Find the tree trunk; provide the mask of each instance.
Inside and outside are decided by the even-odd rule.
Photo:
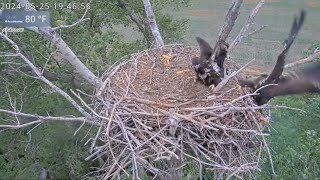
[[[164,46],[164,43],[159,30],[158,28],[151,4],[149,0],[143,0],[143,2],[146,14],[148,21],[150,27],[155,40],[155,44],[157,48],[158,47]]]
[[[51,41],[51,42],[58,50],[62,54],[63,58],[69,62],[76,70],[77,73],[83,78],[91,84],[98,88],[102,85],[102,81],[91,72],[79,59],[67,44],[59,35],[58,33],[54,32],[51,31],[51,27],[41,28],[33,27],[29,27],[31,28],[26,28],[28,29],[38,33],[42,35],[46,38]],[[26,8],[32,10],[32,8],[28,0],[16,0],[17,2],[21,4],[21,6]]]

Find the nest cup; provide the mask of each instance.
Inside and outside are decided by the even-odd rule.
[[[261,112],[260,108],[256,106],[248,91],[237,86],[237,78],[243,78],[244,74],[240,73],[229,81],[222,89],[216,92],[199,82],[195,82],[195,75],[190,66],[192,57],[199,55],[199,48],[181,45],[171,45],[160,48],[147,50],[127,56],[127,59],[109,68],[103,75],[104,84],[97,92],[95,102],[96,118],[103,122],[97,136],[102,144],[94,146],[93,157],[104,159],[97,176],[104,179],[122,178],[136,176],[142,177],[146,175],[163,179],[181,179],[184,169],[202,174],[203,170],[212,170],[216,179],[223,179],[234,176],[243,177],[253,176],[253,172],[259,169],[259,161],[263,136],[262,131],[266,121]],[[234,72],[240,68],[236,63],[229,59],[224,63],[229,72]]]

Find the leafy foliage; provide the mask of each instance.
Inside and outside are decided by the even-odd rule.
[[[35,127],[30,127],[19,130],[1,131],[0,136],[0,179],[36,179],[42,167],[48,171],[50,177],[56,179],[64,179],[68,178],[79,179],[90,170],[91,163],[84,161],[88,148],[83,145],[86,139],[80,141],[87,133],[87,126],[78,132],[77,136],[73,136],[74,131],[81,125],[77,123],[47,122]],[[117,0],[106,1],[98,0],[92,2],[87,15],[91,19],[69,29],[60,29],[58,33],[84,64],[90,68],[96,74],[104,72],[107,68],[122,57],[149,47],[152,42],[151,33],[145,19],[145,14],[142,1],[134,1],[124,0],[127,8],[121,8]],[[9,102],[9,94],[17,107],[24,112],[45,115],[59,116],[64,115],[78,115],[77,111],[65,100],[37,79],[30,78],[31,73],[25,67],[21,59],[17,58],[6,58],[0,57],[0,94],[0,108],[13,110]],[[73,74],[73,68],[61,58],[55,47],[40,35],[25,29],[24,33],[10,34],[10,38],[16,42],[20,48],[22,53],[28,57],[33,63],[41,69],[45,67],[47,71],[65,74]],[[161,0],[153,2],[161,31],[166,43],[182,41],[187,20],[179,20],[161,11],[164,6],[178,9],[189,5],[190,0],[184,1]],[[53,8],[56,1],[48,0],[50,8],[52,26],[71,24],[81,18],[85,9]],[[8,43],[0,40],[0,52],[14,52]],[[74,88],[70,83],[59,80],[54,83],[66,91],[70,88]],[[0,124],[7,124],[15,118],[4,114],[0,114]],[[128,15],[133,11],[139,21],[133,22]],[[45,2],[40,0],[30,0],[35,6]],[[66,0],[62,4],[74,3],[74,1]],[[2,63],[4,62],[13,62],[17,65]],[[17,68],[25,73],[13,71]],[[13,0],[4,0],[4,2],[16,2]],[[135,38],[125,38],[129,36]],[[32,128],[36,128],[29,133]]]

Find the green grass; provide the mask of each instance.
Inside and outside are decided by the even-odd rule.
[[[319,124],[320,116],[320,97],[317,95],[305,95],[303,96],[292,96],[276,98],[272,103],[273,104],[298,108],[307,111],[304,113],[292,110],[277,109],[272,112],[272,125],[273,129],[270,137],[269,138],[269,144],[272,150],[272,155],[274,162],[275,170],[277,174],[276,179],[315,179],[320,177],[320,122]],[[262,171],[259,175],[260,179],[268,179],[272,176],[269,163],[265,160]]]
[[[306,113],[285,109],[272,110],[272,131],[269,140],[270,145],[275,168],[277,175],[276,179],[315,179],[320,177],[320,154],[320,96],[316,95],[306,95],[302,96],[291,96],[276,98],[270,103],[274,104],[298,108],[306,111]],[[298,14],[300,9],[306,9],[307,13],[306,21],[287,57],[287,62],[298,60],[306,56],[306,51],[313,45],[313,49],[319,45],[320,37],[320,24],[318,19],[320,16],[320,3],[316,0],[274,0],[267,1],[257,16],[255,23],[257,28],[261,25],[269,25],[266,29],[248,38],[241,44],[237,46],[231,55],[238,63],[243,63],[247,62],[253,58],[257,58],[255,64],[260,66],[267,70],[271,70],[279,53],[282,48],[281,44],[288,34],[295,14]],[[231,1],[223,1],[202,0],[195,1],[192,7],[181,12],[175,13],[176,17],[190,18],[190,23],[186,36],[185,43],[197,46],[195,39],[196,36],[201,36],[213,44],[217,38],[218,34],[223,23],[223,19]],[[241,13],[234,28],[229,37],[228,42],[232,42],[242,27],[251,10],[255,5],[257,1],[247,1],[243,4]],[[271,179],[272,175],[267,158],[262,160],[263,164],[262,172],[257,175],[258,179]],[[314,131],[316,135],[311,135]]]

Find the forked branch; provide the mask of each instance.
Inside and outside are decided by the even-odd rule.
[[[263,5],[264,5],[265,1],[266,0],[260,0],[260,1],[256,6],[251,12],[251,13],[248,18],[245,24],[238,35],[237,36],[232,43],[231,43],[229,48],[229,52],[231,52],[234,47],[244,39],[246,32],[247,34],[250,27],[254,22],[254,20],[257,14]],[[260,28],[260,30],[264,28],[266,26],[262,26],[262,28]]]
[[[89,119],[91,119],[92,118],[90,114],[88,113],[74,100],[65,92],[61,89],[46,78],[45,78],[41,72],[27,57],[22,54],[17,44],[13,41],[7,36],[2,33],[0,33],[0,37],[1,37],[5,40],[12,46],[15,51],[16,55],[20,57],[32,70],[32,71],[36,76],[37,78],[49,86],[53,91],[58,93],[62,96],[73,105],[73,107],[77,109],[81,114]]]

